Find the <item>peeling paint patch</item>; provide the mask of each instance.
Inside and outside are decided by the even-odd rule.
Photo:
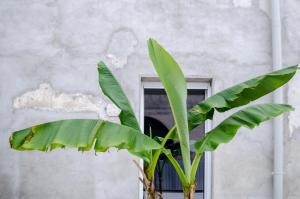
[[[300,88],[299,90],[300,82],[300,76],[299,74],[295,74],[297,75],[290,81],[288,88],[288,103],[292,105],[295,109],[294,111],[290,112],[289,117],[289,124],[290,136],[292,136],[293,132],[298,128],[300,128]]]
[[[118,117],[118,116],[120,113],[120,109],[113,104],[108,104],[106,107],[106,112],[108,116],[113,117]]]
[[[108,47],[106,51],[106,58],[109,63],[116,68],[123,68],[127,63],[128,56],[134,52],[134,50],[138,43],[137,39],[134,33],[129,29],[120,29],[112,34]]]
[[[20,96],[15,98],[13,105],[15,109],[26,108],[30,108],[40,110],[56,111],[75,112],[94,112],[98,114],[102,118],[106,118],[107,115],[111,117],[114,116],[119,116],[110,112],[115,113],[119,109],[115,106],[112,112],[111,108],[107,109],[106,107],[110,107],[114,105],[105,103],[101,98],[86,94],[78,93],[64,93],[58,92],[53,89],[50,84],[44,83],[39,85],[38,89],[31,91],[25,93]],[[110,111],[106,114],[106,109]]]

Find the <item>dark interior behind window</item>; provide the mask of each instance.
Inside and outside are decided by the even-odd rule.
[[[144,89],[144,132],[150,136],[150,129],[153,137],[157,136],[164,137],[168,131],[168,130],[172,128],[174,124],[172,114],[165,91],[162,89]],[[155,185],[157,190],[164,192],[181,192],[182,190],[179,179],[174,169],[167,159],[164,155],[162,155],[157,166],[155,176]],[[188,94],[187,103],[188,109],[192,108],[194,105],[204,100],[205,98],[205,90],[201,89],[189,89]],[[199,164],[199,168],[197,174],[197,192],[204,192],[204,156]],[[176,158],[182,165],[179,147],[179,143],[172,141],[167,141],[166,147],[171,149]],[[204,132],[204,125],[194,129],[190,137],[191,140],[196,140],[203,136]],[[192,151],[192,158],[194,154]]]

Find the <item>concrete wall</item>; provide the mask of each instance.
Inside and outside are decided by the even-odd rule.
[[[300,198],[300,165],[299,161],[300,157],[299,151],[300,147],[300,91],[300,75],[298,74],[292,81],[289,85],[287,91],[287,101],[295,107],[296,111],[292,112],[288,118],[288,123],[285,135],[285,179],[284,183],[285,187],[285,197],[291,199]],[[298,1],[289,0],[283,2],[283,20],[284,28],[283,32],[284,37],[283,46],[283,57],[285,65],[289,65],[299,63],[300,59],[300,14],[297,12],[300,8],[300,2]]]
[[[269,0],[176,0],[172,1],[126,0],[121,1],[101,0],[50,0],[42,1],[32,0],[22,1],[12,0],[8,1],[0,0],[0,106],[0,199],[49,199],[82,198],[99,199],[138,198],[138,172],[132,162],[132,157],[125,151],[118,152],[114,151],[96,156],[92,152],[82,154],[74,150],[60,150],[48,153],[34,152],[20,152],[11,150],[8,144],[9,132],[38,123],[65,118],[103,118],[116,120],[117,111],[101,93],[97,81],[96,63],[101,59],[106,61],[119,79],[133,103],[135,111],[139,113],[139,96],[140,74],[155,74],[147,55],[146,40],[150,37],[156,38],[171,52],[181,65],[185,74],[213,78],[213,93],[231,85],[271,70],[271,35],[269,9]],[[272,199],[272,122],[261,125],[253,132],[243,129],[231,144],[222,146],[213,154],[213,199]],[[300,75],[285,89],[286,101],[299,108],[286,119],[285,144],[285,199],[295,199],[300,197],[300,156],[298,152],[300,147],[300,110],[299,96]],[[287,0],[282,3],[284,48],[283,56],[285,65],[300,63],[300,13],[300,2],[296,0]],[[268,95],[259,102],[270,102],[273,96]],[[217,115],[214,124],[222,120],[225,115]]]

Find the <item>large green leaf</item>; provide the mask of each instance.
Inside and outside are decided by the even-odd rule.
[[[184,76],[179,66],[176,62],[167,51],[162,48],[155,40],[149,38],[148,43],[148,47],[149,55],[152,61],[158,75],[166,91],[176,125],[177,129],[177,132],[180,142],[181,151],[183,155],[183,160],[185,172],[189,179],[190,171],[190,163],[191,165],[190,157],[190,153],[189,138],[187,118],[187,105],[186,107],[187,91],[186,84]]]
[[[99,84],[104,94],[121,110],[119,114],[120,123],[123,125],[128,126],[137,130],[141,132],[140,127],[130,103],[126,95],[117,80],[107,66],[102,62],[98,63]],[[148,160],[150,155],[148,151],[144,151],[142,152],[131,152],[132,154],[137,156],[143,159],[147,158]]]
[[[243,109],[233,114],[222,122],[216,127],[207,133],[205,137],[195,143],[195,148],[198,153],[201,153],[205,151],[212,151],[216,149],[220,145],[218,144],[227,143],[233,139],[240,127],[245,127],[251,129],[263,122],[279,115],[286,112],[293,110],[292,106],[281,104],[262,104],[260,105],[254,105]]]
[[[119,117],[121,124],[125,125],[140,131],[140,127],[133,110],[127,97],[122,88],[116,79],[106,65],[102,62],[98,63],[99,84],[103,92],[121,111],[119,115]]]
[[[105,152],[108,148],[113,147],[120,149],[126,149],[129,151],[134,153],[145,152],[161,148],[160,144],[153,140],[149,137],[132,128],[107,121],[86,119],[73,119],[69,120],[63,120],[52,122],[42,124],[14,132],[10,139],[11,148],[18,150],[38,150],[45,151],[54,149],[60,147],[73,147],[83,151],[92,149],[93,147],[96,152]],[[145,157],[145,161],[149,161],[149,157]]]
[[[292,66],[283,69],[271,72],[243,82],[219,92],[196,105],[188,112],[189,132],[195,128],[203,123],[206,119],[212,119],[215,109],[219,112],[224,112],[233,108],[245,105],[251,102],[256,100],[261,97],[272,92],[287,83],[295,74],[297,72],[298,66]],[[170,139],[176,139],[177,137],[175,128],[170,134]]]
[[[204,101],[194,106],[191,110],[188,115],[189,123],[189,129],[191,130],[201,124],[207,119],[211,119],[213,115],[214,110],[217,110],[219,112],[223,112],[231,109],[237,107],[245,105],[273,91],[287,83],[295,74],[299,66],[292,66],[286,68],[262,75],[231,87],[220,92],[210,97]]]

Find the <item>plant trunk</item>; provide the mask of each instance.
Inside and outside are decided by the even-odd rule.
[[[192,185],[184,191],[184,199],[194,199],[195,197],[195,192],[196,186],[194,185]]]
[[[147,199],[157,199],[157,195],[158,195],[155,189],[154,180],[152,180],[150,185],[147,191],[148,192],[147,195]]]
[[[158,192],[156,192],[155,187],[155,183],[153,178],[151,177],[153,176],[146,175],[149,173],[145,172],[148,169],[146,168],[142,169],[139,164],[136,160],[133,160],[133,161],[140,171],[142,173],[143,177],[144,178],[139,177],[139,180],[143,183],[144,189],[147,194],[147,199],[162,199],[162,194]]]
[[[154,197],[156,197],[154,193],[148,193],[148,195],[147,199],[157,199]]]

